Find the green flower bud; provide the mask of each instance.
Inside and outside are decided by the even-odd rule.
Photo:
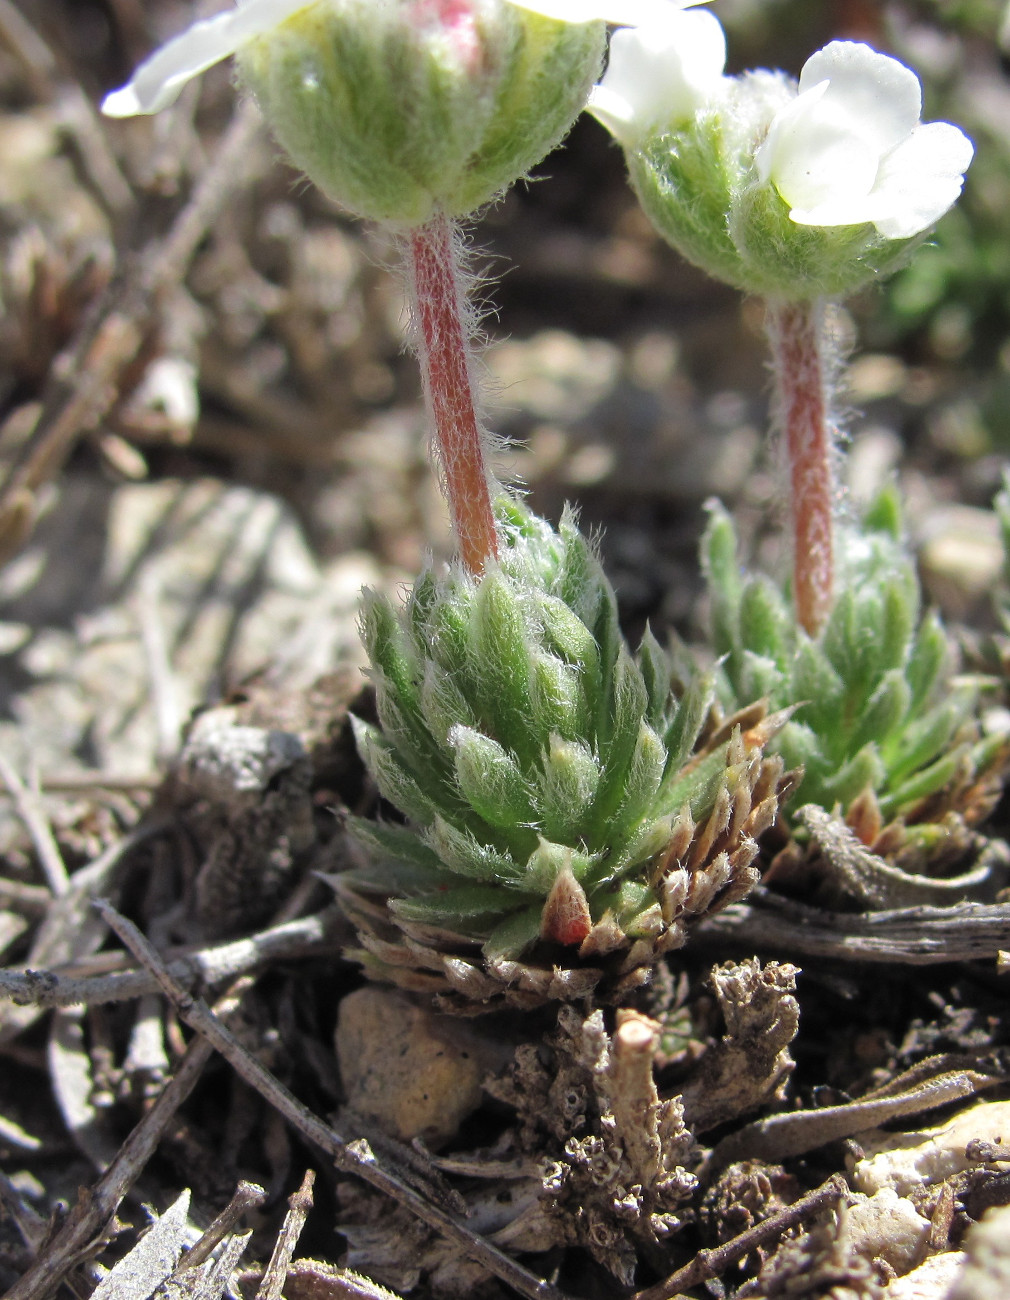
[[[238,53],[239,75],[255,96],[277,137],[296,164],[327,194],[358,215],[409,226],[421,225],[437,210],[460,217],[487,203],[539,161],[564,136],[583,105],[601,64],[605,28],[599,23],[567,24],[494,0],[438,5],[378,4],[373,0],[345,0],[338,6],[316,4],[292,16],[274,32],[246,44]]]

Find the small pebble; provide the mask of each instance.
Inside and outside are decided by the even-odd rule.
[[[481,1082],[489,1070],[503,1063],[501,1048],[482,1038],[467,1022],[427,1010],[400,993],[368,985],[341,1000],[336,1036],[336,1051],[349,1107],[374,1120],[389,1134],[406,1143],[419,1136],[432,1149],[443,1146],[454,1137],[464,1119],[481,1105]]]

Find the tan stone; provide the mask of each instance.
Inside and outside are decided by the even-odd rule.
[[[419,1136],[432,1148],[446,1144],[456,1133],[463,1120],[481,1104],[481,1082],[488,1070],[501,1061],[499,1049],[458,1018],[439,1015],[414,1003],[404,995],[383,988],[367,986],[342,999],[336,1034],[336,1051],[349,1107],[372,1119],[393,1136],[405,1142]]]

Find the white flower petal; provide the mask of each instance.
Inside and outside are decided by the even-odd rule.
[[[607,70],[599,86],[590,93],[589,109],[627,147],[632,147],[650,131],[688,120],[717,90],[722,81],[726,57],[725,34],[717,19],[708,12],[670,14],[662,23],[614,33]]]
[[[802,130],[802,124],[805,114],[816,106],[827,91],[828,83],[824,81],[809,88],[779,109],[769,125],[766,137],[755,153],[755,165],[760,179],[764,182],[772,180],[777,170],[787,164],[795,133]]]
[[[964,133],[950,123],[932,123],[918,126],[883,162],[873,194],[885,215],[875,221],[878,229],[886,238],[909,238],[932,226],[955,202],[963,187],[963,176],[974,154],[973,144]]]
[[[675,13],[681,9],[706,2],[706,0],[509,0],[513,4],[551,18],[571,22],[605,21],[614,25],[636,27],[667,21],[671,13]]]
[[[617,91],[601,83],[591,89],[586,109],[601,122],[621,144],[631,148],[638,135],[635,126],[635,111],[633,105]]]
[[[294,13],[309,6],[315,0],[244,0],[239,8],[225,11],[207,20],[198,22],[161,48],[139,67],[127,85],[107,95],[101,109],[107,116],[118,117],[156,113],[173,102],[187,82],[210,67],[233,54],[245,42],[270,31]]]
[[[790,219],[797,224],[811,226],[832,227],[876,223],[881,216],[881,206],[874,195],[867,194],[852,198],[833,199],[819,206],[806,209],[795,207],[790,210]]]
[[[829,212],[834,205],[847,210],[852,203],[868,196],[877,178],[880,157],[846,112],[830,98],[828,83],[820,83],[801,95],[777,116],[768,137],[755,158],[760,176],[772,180],[781,195],[795,210]],[[825,225],[851,224],[846,217],[817,221]]]
[[[897,60],[876,51],[863,43],[834,41],[808,59],[801,73],[799,85],[800,94],[823,81],[830,83],[826,96],[839,110],[848,113],[859,131],[881,155],[894,147],[910,133],[919,121],[921,109],[921,87],[915,74]]]

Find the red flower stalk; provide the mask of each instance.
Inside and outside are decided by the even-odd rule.
[[[784,432],[790,480],[793,563],[793,596],[796,619],[811,637],[817,635],[833,604],[834,568],[833,546],[835,490],[832,431],[828,416],[828,401],[822,347],[822,309],[820,303],[769,301],[766,328],[771,342],[779,419]]]
[[[480,423],[476,409],[470,322],[458,261],[458,237],[450,218],[440,214],[408,235],[407,259],[415,339],[439,467],[463,566],[474,576],[481,574],[488,559],[498,558],[498,544],[485,451],[486,433]]]

